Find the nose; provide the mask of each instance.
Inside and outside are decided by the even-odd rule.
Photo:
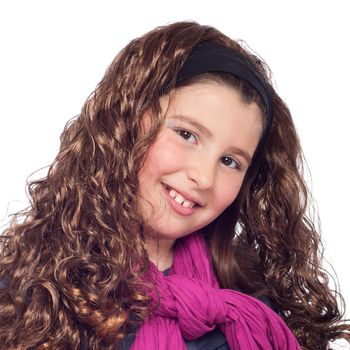
[[[204,155],[199,156],[197,152],[197,156],[190,161],[187,168],[187,175],[190,180],[196,183],[197,187],[203,190],[208,190],[212,188],[215,182],[217,166],[217,161],[204,154]]]

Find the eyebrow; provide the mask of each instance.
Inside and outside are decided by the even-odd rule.
[[[182,115],[175,115],[170,117],[173,119],[175,119],[179,120],[184,121],[190,124],[199,130],[208,137],[213,137],[212,133],[210,130],[200,123],[186,116]]]
[[[206,136],[210,138],[214,136],[213,135],[211,131],[203,125],[200,123],[194,120],[189,117],[182,115],[174,115],[169,118],[171,119],[175,119],[186,122],[190,124],[196,128],[202,133],[206,135]],[[238,147],[232,147],[228,150],[231,152],[237,154],[241,156],[250,164],[253,157],[249,155],[249,153]]]

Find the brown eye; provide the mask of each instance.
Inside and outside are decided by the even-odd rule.
[[[195,143],[196,141],[196,137],[193,133],[183,129],[179,129],[175,131],[181,136],[181,137],[187,141],[192,142],[190,143]]]
[[[225,156],[221,158],[221,162],[226,166],[232,169],[239,169],[240,167],[239,163],[234,159],[233,158],[228,156]]]

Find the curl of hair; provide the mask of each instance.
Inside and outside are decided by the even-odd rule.
[[[85,103],[79,115],[67,124],[61,136],[61,148],[46,177],[28,184],[30,207],[15,215],[10,226],[0,238],[0,349],[114,349],[118,347],[118,341],[133,330],[150,312],[150,303],[142,278],[148,263],[144,242],[144,225],[137,209],[138,173],[146,156],[148,147],[155,138],[163,119],[159,102],[160,96],[174,90],[177,73],[189,52],[200,42],[209,40],[235,49],[252,61],[268,82],[270,75],[266,65],[240,45],[214,28],[191,22],[179,22],[158,28],[131,42],[114,59],[96,89]],[[302,155],[298,139],[288,109],[269,83],[273,97],[274,120],[271,132],[261,155],[251,167],[236,201],[214,222],[205,229],[212,252],[214,266],[222,287],[236,288],[253,295],[268,295],[275,301],[283,317],[305,349],[326,349],[329,341],[338,338],[350,339],[348,324],[339,324],[341,315],[337,305],[336,294],[329,290],[327,275],[321,267],[320,237],[306,213],[309,196],[301,174]],[[262,107],[258,97],[246,84],[230,81],[248,103],[255,101]],[[150,128],[145,130],[142,117],[150,111]],[[218,76],[209,79],[228,79]]]

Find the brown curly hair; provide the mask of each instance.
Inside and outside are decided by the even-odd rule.
[[[265,144],[256,161],[251,166],[236,200],[221,216],[204,229],[212,254],[215,271],[223,288],[238,288],[250,295],[269,295],[280,310],[281,315],[295,334],[304,349],[326,349],[329,341],[339,338],[350,340],[350,326],[341,320],[342,316],[337,305],[337,292],[329,290],[327,273],[321,268],[322,256],[320,237],[308,215],[309,195],[302,176],[302,152],[289,110],[273,88],[267,65],[243,47],[214,28],[191,22],[179,22],[158,28],[131,42],[117,55],[94,92],[85,103],[79,116],[68,123],[62,133],[60,150],[46,177],[28,184],[30,207],[14,215],[9,227],[0,237],[0,349],[116,349],[120,340],[148,316],[150,301],[141,282],[149,262],[144,242],[144,224],[137,210],[138,173],[143,163],[149,146],[154,140],[164,118],[159,103],[160,96],[174,90],[178,72],[191,49],[203,41],[211,41],[237,50],[254,64],[269,86],[273,105],[273,125]],[[256,102],[265,113],[258,95],[245,83],[224,74],[207,74],[183,83],[188,84],[204,79],[218,80],[236,87],[247,103]],[[153,117],[147,133],[142,126],[142,116],[150,110]]]

